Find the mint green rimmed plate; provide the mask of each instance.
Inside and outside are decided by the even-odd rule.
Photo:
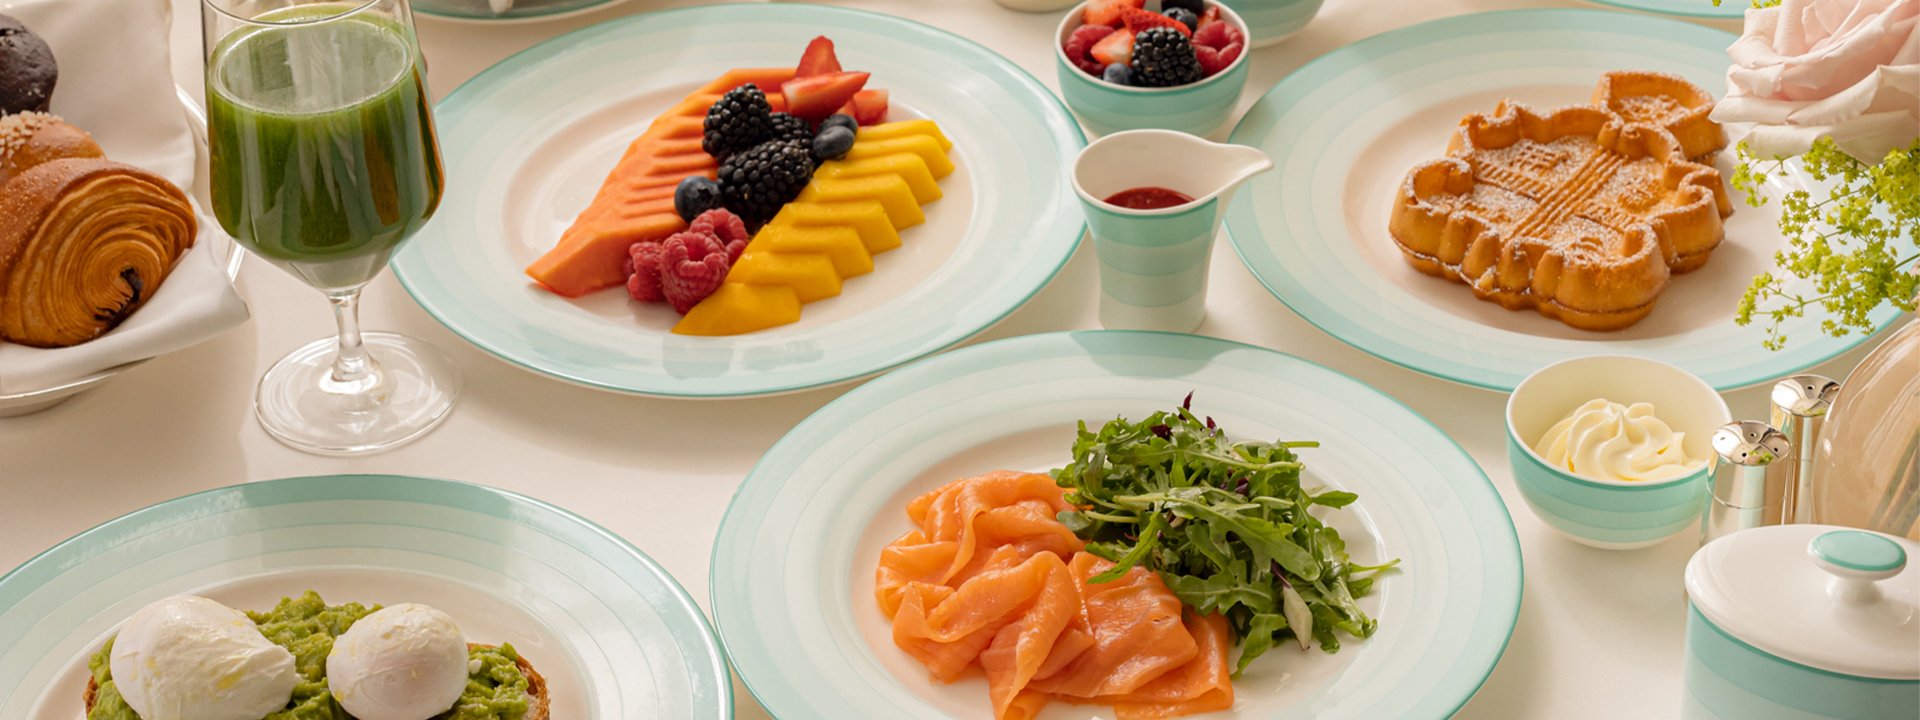
[[[425,309],[461,337],[515,365],[562,380],[618,392],[693,398],[754,396],[801,390],[860,378],[954,345],[999,321],[1047,283],[1075,250],[1084,227],[1066,169],[1085,140],[1078,126],[1051,92],[1018,67],[979,45],[931,27],[879,14],[807,5],[776,4],[703,7],[622,18],[550,40],[491,67],[451,94],[437,110],[449,186],[435,219],[393,261],[397,277]],[[842,295],[806,305],[800,322],[745,335],[715,338],[674,335],[669,330],[678,317],[668,306],[633,304],[618,287],[573,300],[537,289],[521,270],[551,246],[593,195],[627,144],[661,112],[729,68],[791,66],[817,34],[832,37],[844,66],[872,72],[872,85],[890,90],[893,118],[932,117],[953,142],[957,171],[941,181],[944,198],[926,206],[926,224],[903,231],[903,247],[876,257],[873,273],[847,280]]]
[[[1738,19],[1744,17],[1744,11],[1752,6],[1749,0],[1722,0],[1716,7],[1711,0],[1589,0],[1598,4],[1662,14],[1687,17],[1718,19]]]
[[[1261,283],[1302,317],[1351,345],[1392,362],[1455,382],[1508,392],[1533,371],[1563,359],[1597,354],[1639,355],[1680,366],[1722,390],[1772,381],[1830,359],[1865,340],[1861,334],[1836,339],[1821,333],[1817,311],[1784,324],[1790,345],[1780,353],[1764,350],[1765,322],[1742,327],[1734,323],[1734,308],[1754,276],[1772,270],[1774,252],[1786,245],[1778,226],[1779,196],[1812,183],[1800,172],[1777,174],[1765,189],[1772,199],[1764,208],[1749,207],[1734,193],[1735,214],[1726,221],[1726,240],[1701,270],[1675,277],[1647,319],[1611,334],[1577,330],[1528,310],[1514,312],[1475,298],[1465,285],[1419,273],[1404,261],[1386,230],[1392,196],[1411,167],[1442,155],[1461,116],[1492,111],[1504,97],[1543,107],[1587,103],[1601,74],[1611,69],[1676,72],[1718,96],[1722,94],[1731,34],[1676,20],[1605,10],[1520,10],[1451,17],[1389,32],[1337,49],[1287,76],[1252,107],[1233,133],[1231,141],[1264,149],[1275,161],[1275,171],[1250,180],[1227,213],[1226,227],[1239,254]],[[1731,149],[1714,158],[1724,177],[1732,176]],[[1898,315],[1889,309],[1872,316],[1881,328]]]
[[[555,718],[643,718],[665,720],[724,720],[732,717],[731,682],[717,643],[694,601],[658,564],[610,532],[564,510],[517,494],[474,485],[402,476],[342,475],[284,479],[233,486],[178,498],[117,518],[62,543],[0,578],[0,717],[9,720],[70,720],[81,717],[88,658],[129,614],[153,600],[179,593],[198,593],[243,609],[268,609],[282,596],[315,589],[331,602],[426,602],[452,615],[472,642],[511,642],[547,678]]]
[[[1360,501],[1325,517],[1340,531],[1357,563],[1399,557],[1405,571],[1387,575],[1362,603],[1380,622],[1373,639],[1346,643],[1337,655],[1278,650],[1257,661],[1236,684],[1236,708],[1204,717],[1420,720],[1450,717],[1482,684],[1505,649],[1517,615],[1522,587],[1521,555],[1509,514],[1481,469],[1447,436],[1399,402],[1335,371],[1269,350],[1204,337],[1143,332],[1092,331],[1026,336],[979,345],[914,364],[856,388],[801,423],[766,454],[743,483],[722,520],[712,561],[712,609],[733,665],[760,702],[778,718],[886,718],[892,720],[993,717],[984,680],[975,677],[943,686],[891,642],[889,623],[873,598],[879,549],[910,528],[903,508],[910,499],[957,477],[998,469],[1042,471],[1067,463],[1077,421],[1092,423],[1174,407],[1191,390],[1196,411],[1214,417],[1236,437],[1318,439],[1322,447],[1304,452],[1309,482],[1356,491]],[[1111,717],[1109,707],[1054,704],[1044,717],[1057,720]]]
[[[411,6],[418,13],[448,20],[494,23],[509,22],[527,22],[553,20],[587,12],[626,0],[512,0],[511,6],[500,12],[495,12],[493,0],[412,0]]]

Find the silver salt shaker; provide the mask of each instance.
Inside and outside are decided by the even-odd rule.
[[[1728,423],[1715,430],[1711,437],[1711,445],[1716,455],[1710,483],[1710,497],[1706,498],[1701,527],[1701,544],[1740,530],[1767,525],[1784,524],[1788,520],[1783,513],[1786,504],[1785,477],[1773,465],[1786,463],[1791,457],[1793,445],[1786,435],[1765,423],[1750,420]]]
[[[1784,510],[1785,522],[1800,523],[1812,522],[1812,500],[1816,479],[1814,475],[1815,448],[1829,410],[1840,387],[1839,383],[1829,378],[1814,374],[1801,374],[1782,379],[1773,386],[1770,397],[1772,403],[1769,424],[1786,436],[1795,450],[1792,461],[1780,464],[1776,470],[1785,476],[1786,506]]]

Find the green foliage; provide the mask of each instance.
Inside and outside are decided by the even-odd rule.
[[[1116,418],[1094,433],[1082,422],[1073,449],[1074,463],[1052,472],[1057,484],[1069,490],[1065,499],[1083,509],[1060,513],[1060,520],[1089,542],[1087,550],[1116,564],[1091,582],[1110,582],[1137,565],[1153,569],[1184,604],[1203,614],[1223,613],[1243,649],[1235,674],[1278,642],[1292,636],[1303,648],[1314,642],[1326,653],[1339,650],[1338,632],[1363,639],[1374,632],[1376,624],[1354,601],[1371,590],[1374,576],[1398,561],[1371,567],[1350,563],[1343,539],[1309,511],[1314,507],[1341,508],[1358,499],[1352,492],[1308,490],[1299,484],[1303,465],[1292,450],[1318,446],[1313,442],[1233,442],[1209,419],[1201,421],[1184,405],[1172,411],[1154,413],[1138,423]]]
[[[1870,165],[1850,157],[1827,138],[1821,138],[1801,159],[1812,178],[1832,185],[1825,198],[1817,200],[1806,190],[1791,191],[1783,200],[1779,226],[1790,245],[1774,257],[1781,272],[1813,283],[1811,294],[1789,290],[1780,274],[1764,274],[1755,278],[1738,305],[1736,321],[1745,326],[1760,316],[1770,322],[1766,347],[1777,351],[1787,343],[1780,326],[1788,319],[1803,316],[1807,308],[1817,305],[1829,315],[1820,323],[1824,332],[1835,337],[1873,330],[1868,316],[1884,304],[1913,312],[1920,279],[1912,268],[1920,256],[1920,140],[1905,150],[1893,150],[1878,164]],[[1747,202],[1755,207],[1766,202],[1759,190],[1770,174],[1782,171],[1785,159],[1757,159],[1743,143],[1739,149],[1740,162],[1730,182],[1747,194]]]

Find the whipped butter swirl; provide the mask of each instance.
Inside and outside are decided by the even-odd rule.
[[[1620,404],[1601,398],[1584,403],[1549,429],[1534,447],[1535,451],[1550,464],[1561,470],[1592,479],[1633,482],[1663,481],[1690,474],[1703,465],[1706,460],[1688,457],[1683,446],[1685,433],[1676,431],[1656,416],[1650,403]]]

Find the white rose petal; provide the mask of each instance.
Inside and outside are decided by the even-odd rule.
[[[1728,93],[1712,112],[1712,118],[1721,123],[1754,124],[1742,140],[1760,157],[1804,154],[1819,137],[1832,137],[1842,150],[1865,162],[1877,162],[1891,150],[1905,148],[1920,136],[1920,0],[1787,0],[1777,7],[1747,10],[1745,32],[1727,51],[1734,62],[1728,73]]]

